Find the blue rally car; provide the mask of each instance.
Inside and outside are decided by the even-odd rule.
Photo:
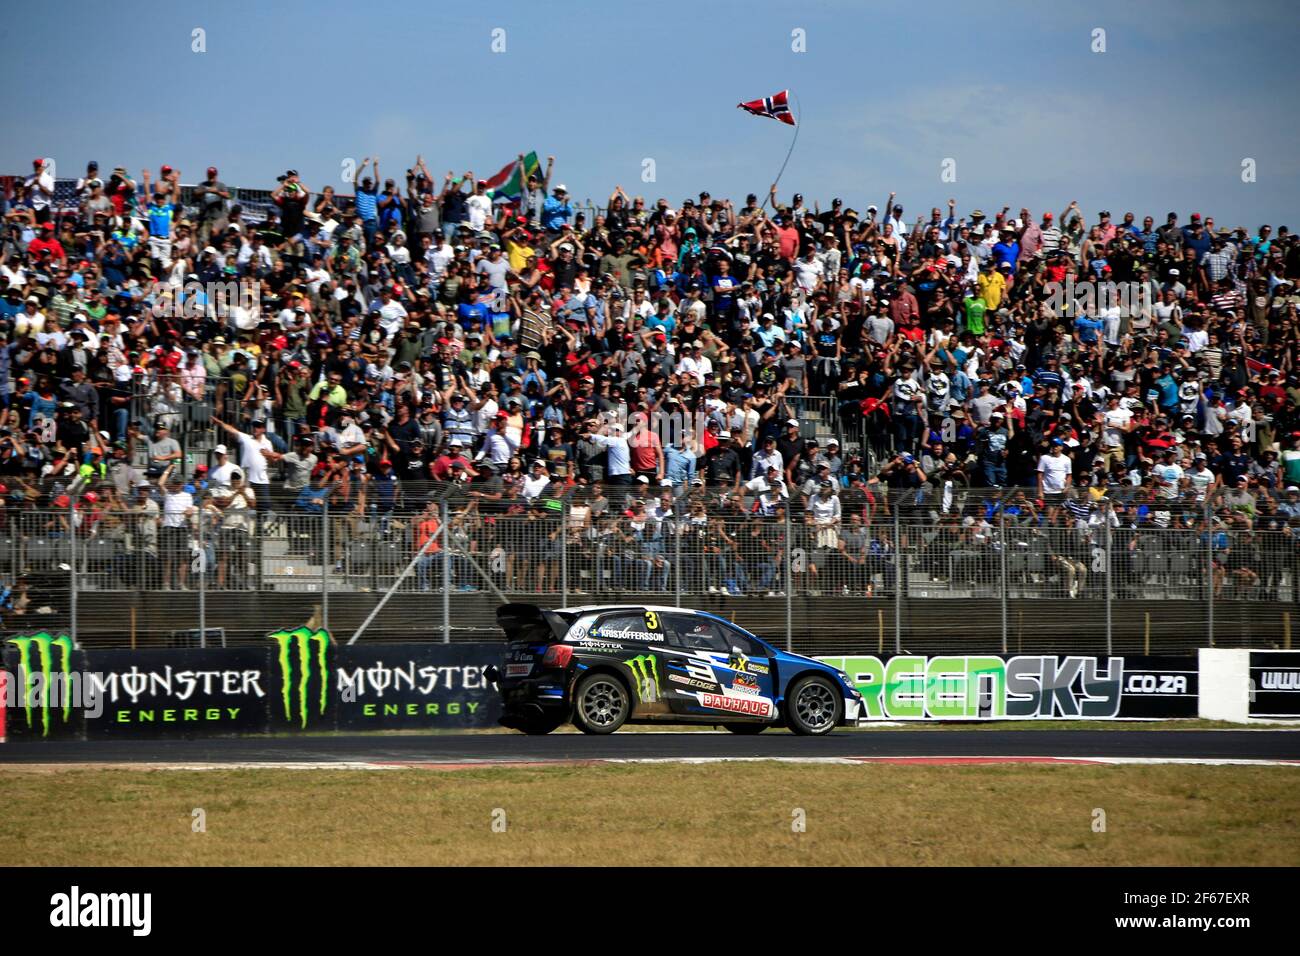
[[[627,722],[720,725],[737,734],[756,734],[771,726],[784,726],[801,735],[823,735],[843,724],[857,723],[863,700],[844,673],[812,658],[781,651],[727,620],[707,613],[674,607],[606,605],[547,610],[531,604],[513,603],[500,606],[496,615],[509,643],[501,667],[486,672],[503,697],[502,725],[531,734],[547,734],[570,720],[583,732],[607,735]]]

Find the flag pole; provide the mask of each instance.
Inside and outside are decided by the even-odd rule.
[[[799,111],[796,115],[795,132],[788,152],[773,183],[773,188],[779,184],[780,179],[784,172],[795,147],[801,125],[802,110],[796,95],[792,93],[790,95]],[[764,209],[772,191],[769,190],[760,206],[760,212]]]

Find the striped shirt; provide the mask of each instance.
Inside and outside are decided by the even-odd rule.
[[[1066,501],[1064,506],[1074,520],[1086,520],[1090,514],[1091,508],[1090,504],[1086,499],[1080,498],[1073,498]]]

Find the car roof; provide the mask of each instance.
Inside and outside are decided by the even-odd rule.
[[[567,607],[556,609],[561,613],[587,614],[623,610],[649,610],[664,613],[678,613],[700,615],[712,617],[715,615],[693,609],[671,606],[644,604],[611,604],[609,605],[588,605]]]

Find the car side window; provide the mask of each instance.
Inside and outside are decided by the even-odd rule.
[[[671,619],[672,626],[677,638],[678,645],[688,650],[703,650],[724,653],[730,653],[730,648],[716,623],[707,619],[675,614]]]
[[[724,639],[727,645],[725,649],[730,653],[735,652],[743,654],[749,657],[767,657],[770,653],[768,649],[733,627],[724,624],[720,626]]]

